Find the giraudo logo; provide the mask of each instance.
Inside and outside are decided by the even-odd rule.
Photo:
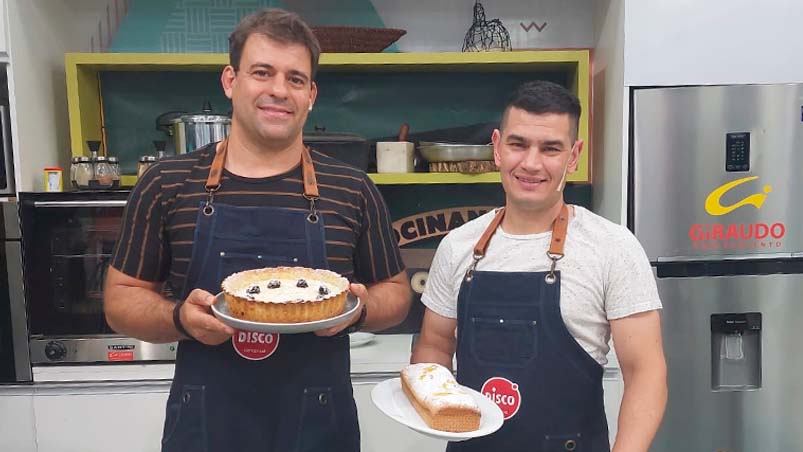
[[[727,192],[736,187],[745,183],[758,179],[758,176],[751,176],[729,182],[718,187],[707,196],[705,203],[706,212],[713,216],[719,216],[724,215],[743,206],[752,205],[757,209],[761,208],[767,196],[772,190],[771,185],[766,185],[762,188],[763,193],[758,193],[750,195],[735,203],[725,206],[721,205],[721,199]]]
[[[280,335],[273,333],[266,333],[236,330],[232,338],[232,343],[235,350],[241,357],[250,360],[260,360],[265,359],[272,355],[276,350],[278,346]]]
[[[786,229],[784,222],[759,222],[757,223],[718,223],[694,224],[689,228],[688,235],[695,249],[737,249],[778,248],[782,247],[782,240],[785,235]],[[769,184],[762,187],[761,193],[754,193],[728,205],[723,205],[722,199],[731,190],[741,185],[758,179],[758,176],[749,176],[726,183],[714,189],[706,198],[704,207],[706,212],[713,217],[719,217],[730,213],[737,209],[747,206],[753,206],[756,210],[761,209],[767,197],[772,192],[772,188]]]
[[[497,405],[502,410],[505,420],[512,418],[519,410],[521,403],[521,395],[517,384],[505,378],[499,377],[494,377],[487,380],[483,385],[480,392],[487,397]]]

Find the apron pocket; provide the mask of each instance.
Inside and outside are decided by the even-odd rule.
[[[480,364],[489,365],[500,365],[512,367],[524,367],[537,357],[538,339],[536,328],[537,324],[535,320],[508,319],[498,318],[485,318],[471,317],[470,336],[471,351],[475,358]]]
[[[588,451],[582,446],[581,433],[575,434],[551,435],[545,435],[543,450],[543,452],[581,452]]]
[[[287,266],[295,266],[299,265],[299,259],[295,257],[276,256],[264,254],[225,252],[221,253],[218,265],[218,280],[221,281],[230,275],[238,272],[266,267]]]
[[[337,441],[338,439],[336,411],[332,388],[328,387],[310,387],[304,389],[298,439],[297,452],[321,452],[335,450],[339,450]]]
[[[181,451],[198,451],[203,452],[207,450],[207,435],[204,386],[188,385],[182,388],[181,394],[177,401],[168,404],[167,409],[164,432],[162,442],[162,452]]]

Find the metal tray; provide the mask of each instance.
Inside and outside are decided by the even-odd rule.
[[[472,161],[484,161],[493,160],[493,144],[484,145],[449,143],[427,142],[420,142],[418,149],[422,156],[429,162],[449,162]]]

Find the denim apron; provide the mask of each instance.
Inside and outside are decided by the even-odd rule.
[[[565,204],[553,226],[552,240],[547,254],[552,262],[549,272],[501,272],[476,270],[477,263],[484,256],[491,237],[501,223],[505,211],[501,208],[474,248],[474,261],[464,277],[458,296],[457,381],[480,392],[493,400],[502,410],[506,420],[495,434],[462,442],[449,443],[449,452],[496,451],[560,452],[609,452],[608,428],[604,409],[602,383],[603,369],[572,337],[562,319],[560,309],[561,276],[555,265],[562,257],[569,217],[568,208]]]
[[[236,331],[231,340],[217,346],[208,346],[196,341],[184,340],[179,343],[175,367],[175,374],[168,400],[162,444],[162,452],[274,451],[278,452],[335,451],[359,451],[359,430],[350,377],[349,341],[345,334],[332,337],[318,337],[312,333],[283,335]],[[191,259],[182,298],[186,297],[195,287],[215,294],[220,292],[222,279],[234,272],[272,266],[297,266],[327,268],[323,217],[314,206],[319,195],[313,163],[306,147],[301,154],[305,198],[309,201],[309,211],[270,207],[239,207],[216,202],[214,196],[220,187],[227,148],[225,140],[216,154],[206,183],[207,199],[200,204]]]

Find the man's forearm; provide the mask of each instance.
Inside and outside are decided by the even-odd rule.
[[[632,375],[625,375],[625,387],[618,420],[618,429],[614,445],[613,452],[647,452],[661,422],[667,399],[666,375],[665,367],[661,366],[632,371]]]
[[[363,329],[367,331],[380,331],[394,326],[402,322],[408,313],[411,295],[409,287],[405,283],[401,283],[394,281],[385,281],[373,285],[367,288],[369,296],[367,305],[367,313]]]
[[[174,326],[172,315],[175,304],[152,290],[139,287],[118,287],[113,288],[105,305],[106,317],[112,329],[119,333],[153,343],[161,343],[177,341],[182,338]]]

